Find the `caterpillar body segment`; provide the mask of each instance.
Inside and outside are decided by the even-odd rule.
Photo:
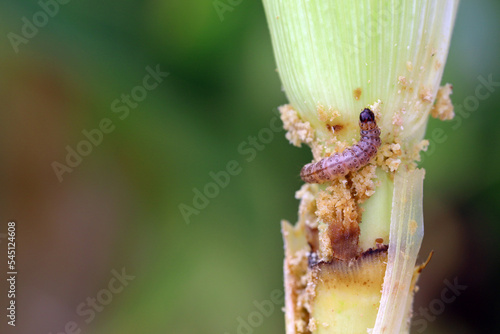
[[[381,144],[380,135],[380,130],[376,123],[374,113],[369,109],[364,109],[360,114],[360,122],[359,122],[361,138],[358,143],[344,150],[344,151],[322,159],[318,162],[305,165],[302,169],[300,175],[303,181],[307,183],[324,183],[332,180],[340,176],[344,176],[350,172],[358,170],[365,165],[376,155],[377,151]]]

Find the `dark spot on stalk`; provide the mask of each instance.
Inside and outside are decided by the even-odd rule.
[[[357,102],[359,100],[362,94],[362,89],[358,87],[359,88],[356,88],[353,92],[354,98]]]
[[[388,250],[388,245],[377,245],[377,247],[375,248],[371,248],[362,253],[360,257],[366,257],[371,256],[375,254],[384,252]]]
[[[315,266],[319,263],[319,259],[317,253],[315,252],[310,252],[308,256],[308,267],[311,268]]]

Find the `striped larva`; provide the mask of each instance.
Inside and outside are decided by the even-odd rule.
[[[376,123],[374,113],[369,109],[364,109],[360,114],[360,120],[359,125],[361,130],[360,132],[361,138],[358,143],[344,150],[344,151],[322,159],[315,163],[309,163],[302,168],[300,175],[303,181],[309,183],[324,183],[345,175],[352,171],[356,171],[368,163],[372,157],[376,155],[378,148],[381,144],[380,135],[380,130]]]

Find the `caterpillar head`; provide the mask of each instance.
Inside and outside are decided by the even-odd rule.
[[[375,121],[375,116],[373,112],[370,109],[366,108],[360,113],[360,122],[363,123],[371,122]]]

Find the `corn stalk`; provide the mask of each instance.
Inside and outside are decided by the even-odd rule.
[[[424,171],[417,168],[420,151],[427,148],[428,142],[423,139],[429,115],[445,120],[453,118],[453,108],[450,101],[451,85],[440,86],[459,0],[263,0],[270,30],[279,74],[290,104],[280,108],[288,139],[295,145],[308,144],[316,161],[341,151],[359,140],[358,117],[365,107],[374,111],[381,133],[382,144],[376,156],[363,168],[325,184],[306,184],[295,194],[300,201],[299,220],[295,226],[283,220],[282,227],[285,244],[285,261],[284,268],[286,297],[285,312],[287,334],[310,333],[408,333],[415,285],[421,268],[415,266],[423,235],[422,203]]]

